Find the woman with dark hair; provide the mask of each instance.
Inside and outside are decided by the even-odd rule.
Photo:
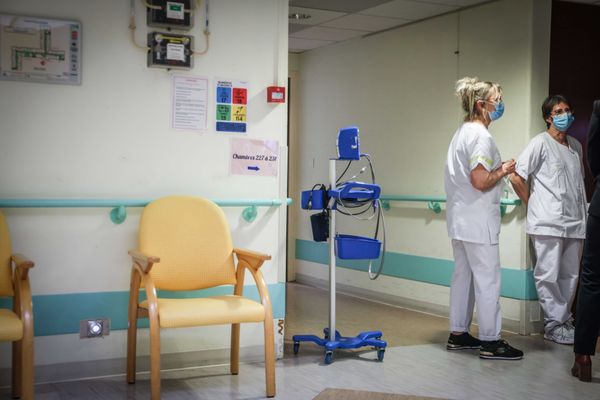
[[[575,329],[572,323],[571,307],[576,289],[579,272],[581,253],[585,236],[586,204],[582,147],[578,141],[566,133],[574,120],[569,102],[564,96],[552,95],[545,100],[542,106],[542,115],[547,125],[547,130],[534,137],[517,160],[515,173],[511,175],[510,179],[517,193],[524,203],[528,205],[526,231],[532,242],[537,260],[534,269],[534,278],[540,304],[544,312],[544,338],[562,344],[573,344]]]
[[[595,100],[590,123],[588,137],[588,163],[595,180],[595,188],[588,212],[587,235],[584,247],[583,261],[577,305],[577,312],[574,349],[575,355],[575,360],[572,370],[572,375],[578,377],[580,381],[590,382],[592,377],[591,368],[591,356],[595,354],[595,350],[600,327],[600,100]]]

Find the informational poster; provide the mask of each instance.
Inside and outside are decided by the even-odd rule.
[[[231,159],[230,170],[232,175],[270,176],[276,177],[278,175],[279,155],[279,143],[275,140],[255,140],[251,139],[231,138]]]
[[[248,92],[248,83],[244,81],[217,79],[215,83],[216,105],[216,132],[225,132],[246,133],[247,129],[247,114]]]
[[[171,125],[173,129],[202,131],[207,129],[208,79],[200,77],[172,75],[172,106]]]
[[[18,80],[36,82],[71,84],[81,84],[81,24],[77,21],[0,14],[0,80]]]

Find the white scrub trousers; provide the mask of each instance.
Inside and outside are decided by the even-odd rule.
[[[545,314],[545,330],[548,334],[554,327],[566,323],[571,317],[571,307],[577,285],[582,249],[584,240],[540,235],[531,235],[537,259],[534,271],[534,278],[540,304]]]
[[[498,244],[484,244],[468,242],[453,239],[452,244],[455,262],[455,267],[452,279],[450,293],[450,330],[458,332],[469,332],[475,303],[477,307],[479,331],[479,339],[485,341],[492,341],[500,339],[501,317],[499,300],[500,294],[500,272],[499,249]]]

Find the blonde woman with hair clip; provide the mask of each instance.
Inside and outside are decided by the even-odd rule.
[[[501,324],[500,299],[500,265],[498,241],[500,229],[500,202],[502,190],[502,178],[515,171],[515,160],[502,162],[495,142],[488,130],[489,125],[503,114],[502,90],[499,84],[480,80],[476,78],[465,77],[456,83],[456,92],[465,115],[464,121],[455,133],[448,150],[445,172],[445,189],[447,197],[447,229],[452,242],[455,263],[450,292],[450,334],[447,345],[447,350],[480,349],[479,357],[483,359],[519,360],[523,358],[523,352],[514,348],[500,338]],[[475,302],[478,310],[479,340],[469,334]]]

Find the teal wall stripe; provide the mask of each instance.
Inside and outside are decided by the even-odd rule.
[[[448,260],[390,252],[386,252],[385,265],[382,274],[393,277],[445,286],[450,286],[451,279],[454,268],[454,260]],[[521,300],[537,300],[537,294],[531,270],[527,270],[507,268],[501,268],[501,296]],[[324,242],[318,242],[296,239],[296,259],[328,265],[329,253],[328,244]],[[337,266],[354,270],[363,271],[368,271],[368,261],[362,260],[345,260],[337,259]]]
[[[79,333],[79,320],[98,318],[110,318],[111,330],[120,330],[127,329],[127,315],[129,292],[125,291],[113,292],[77,293],[33,296],[34,322],[34,331],[36,336],[44,336]],[[201,298],[205,297],[232,294],[233,286],[222,286],[198,291],[173,292],[167,291],[158,291],[159,297],[172,298]],[[268,284],[269,293],[273,309],[273,316],[278,319],[285,317],[285,283]],[[247,285],[244,289],[244,296],[260,302],[256,286]],[[0,302],[0,308],[12,308],[12,299],[2,298]],[[147,320],[140,320],[138,326],[143,327],[149,326]],[[145,299],[145,292],[141,297]]]

